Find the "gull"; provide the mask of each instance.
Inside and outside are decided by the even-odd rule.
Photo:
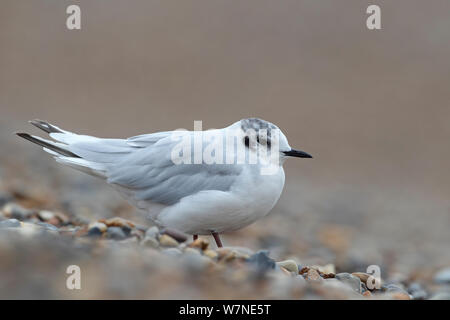
[[[34,120],[29,123],[49,134],[53,141],[21,132],[17,135],[38,145],[53,156],[56,161],[88,174],[101,178],[117,190],[132,204],[139,209],[144,210],[152,222],[161,227],[170,228],[192,235],[195,241],[199,235],[212,235],[218,247],[223,247],[219,234],[237,230],[245,227],[268,214],[277,202],[282,192],[285,181],[285,174],[282,166],[287,157],[312,158],[308,153],[291,148],[286,137],[276,125],[258,118],[248,118],[236,122],[225,128],[202,131],[175,130],[145,134],[124,139],[107,139],[73,133],[41,120]]]

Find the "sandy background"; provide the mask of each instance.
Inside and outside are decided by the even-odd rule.
[[[62,199],[70,202],[73,211],[98,215],[133,215],[131,209],[114,193],[93,178],[61,167],[38,149],[12,135],[17,130],[37,133],[25,121],[35,118],[45,119],[68,130],[106,137],[125,137],[143,133],[180,128],[192,129],[194,120],[202,120],[205,128],[224,127],[242,118],[253,116],[269,120],[282,128],[291,144],[314,155],[314,160],[290,160],[285,166],[287,179],[284,194],[270,216],[246,229],[224,236],[225,242],[258,249],[267,245],[266,239],[277,239],[274,254],[295,254],[306,261],[333,261],[343,246],[347,263],[387,265],[391,270],[402,269],[434,268],[450,264],[449,242],[450,202],[449,138],[450,134],[450,5],[449,1],[376,1],[382,9],[382,31],[368,31],[365,26],[367,1],[255,1],[143,1],[75,1],[82,9],[82,31],[70,31],[65,28],[65,8],[74,1],[3,0],[0,5],[0,174],[3,186],[15,185],[45,194],[59,207]]]

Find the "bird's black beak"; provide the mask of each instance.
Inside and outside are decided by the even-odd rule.
[[[311,155],[303,151],[299,150],[292,149],[289,151],[283,151],[284,155],[293,157],[306,158],[314,158]]]

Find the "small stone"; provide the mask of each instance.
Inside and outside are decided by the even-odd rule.
[[[218,257],[218,261],[226,263],[234,260],[237,258],[236,251],[232,250],[228,248],[219,248],[217,249]]]
[[[203,251],[203,254],[211,259],[216,259],[218,257],[218,253],[215,251],[210,249],[206,249],[208,250]]]
[[[148,228],[145,233],[145,237],[155,238],[156,239],[159,235],[159,228],[157,226],[153,226],[149,228]]]
[[[287,260],[283,261],[277,262],[277,265],[284,268],[289,271],[294,273],[297,274],[299,273],[298,264],[293,260]]]
[[[126,238],[126,235],[122,229],[123,228],[117,227],[109,227],[106,232],[108,238],[116,240],[122,240]]]
[[[101,237],[102,237],[103,234],[101,230],[97,227],[93,227],[88,230],[87,236],[90,237],[96,238]]]
[[[1,221],[0,222],[0,229],[7,228],[16,228],[21,227],[21,222],[16,219],[9,219]]]
[[[257,271],[260,272],[265,272],[272,269],[275,269],[276,265],[276,262],[268,256],[268,252],[266,251],[260,251],[250,256],[247,260],[247,262],[256,267]]]
[[[144,246],[153,248],[157,248],[159,247],[159,243],[157,239],[152,237],[146,237],[142,240],[141,244]]]
[[[52,231],[59,231],[59,229],[53,225],[47,223],[41,222],[37,222],[36,225],[37,225],[45,229],[45,230]]]
[[[361,280],[357,277],[351,274],[347,273],[339,273],[335,275],[335,278],[347,284],[355,291],[361,293]]]
[[[107,228],[107,227],[104,223],[98,222],[94,222],[90,224],[89,223],[88,230],[95,228],[97,228],[101,233],[106,232]]]
[[[335,274],[336,272],[334,264],[328,264],[324,266],[315,266],[311,267],[314,268],[320,272],[320,273],[329,274]]]
[[[450,267],[448,267],[440,270],[435,274],[434,278],[434,282],[440,284],[449,284],[450,282]]]
[[[306,279],[310,281],[320,281],[322,279],[318,271],[312,268],[311,268],[307,271],[306,275],[305,279]]]
[[[121,226],[121,228],[125,234],[127,238],[128,237],[130,236],[133,229],[128,225],[125,225]]]
[[[179,243],[173,238],[170,236],[166,234],[164,234],[160,236],[159,241],[161,246],[168,247],[178,247]]]
[[[372,296],[372,293],[369,291],[365,291],[362,295],[368,298]]]
[[[44,221],[47,221],[55,217],[55,214],[54,216],[53,212],[45,210],[41,210],[38,214],[39,218]]]
[[[207,249],[209,245],[209,241],[205,238],[200,238],[200,237],[194,241],[188,245],[190,246],[188,247],[198,248],[202,250],[206,250]]]
[[[22,221],[28,219],[33,213],[33,211],[24,208],[14,203],[7,203],[3,209],[3,211],[6,217],[14,218]]]
[[[137,240],[141,240],[144,237],[145,233],[139,229],[135,228],[136,229],[132,229],[130,233],[130,236],[136,238]]]
[[[122,227],[127,226],[131,228],[134,228],[135,226],[136,225],[132,222],[122,218],[118,217],[113,217],[115,218],[107,219],[102,219],[98,221],[101,222],[108,226],[109,227]]]
[[[188,238],[188,237],[185,233],[178,231],[174,229],[168,228],[164,228],[161,232],[161,234],[165,234],[170,236],[176,240],[180,243],[185,242]]]

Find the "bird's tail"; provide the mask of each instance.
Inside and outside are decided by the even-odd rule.
[[[106,178],[106,165],[114,154],[125,152],[124,146],[120,139],[103,139],[90,136],[80,135],[67,131],[61,129],[53,125],[41,120],[34,120],[29,122],[40,129],[47,133],[56,141],[52,141],[22,132],[15,133],[21,137],[42,147],[44,151],[48,152],[54,157],[56,161],[92,175]]]

